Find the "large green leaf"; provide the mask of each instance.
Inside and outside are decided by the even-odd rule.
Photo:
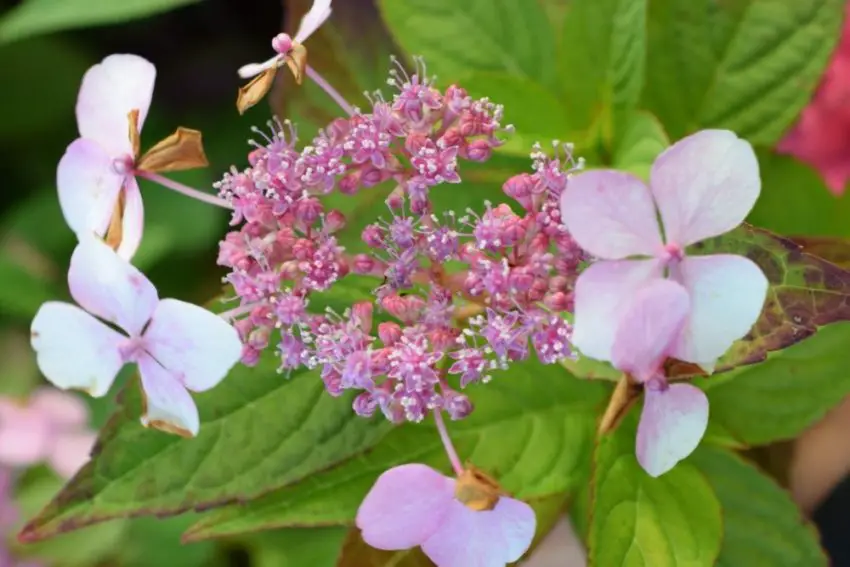
[[[382,14],[395,39],[409,54],[424,56],[430,72],[435,73],[445,81],[453,81],[472,71],[504,72],[533,79],[545,85],[553,84],[555,76],[555,44],[554,33],[544,10],[537,1],[519,0],[469,0],[461,2],[454,0],[379,0]]]
[[[810,98],[839,36],[845,2],[838,0],[654,0],[650,3],[648,27],[648,70],[643,99],[644,105],[659,117],[674,140],[703,127],[721,127],[733,130],[755,143],[772,147],[798,115]]]
[[[146,17],[198,1],[199,0],[128,0],[114,1],[92,0],[26,0],[0,18],[0,42],[6,42],[37,34],[47,33],[61,30],[116,23]]]
[[[714,490],[723,509],[723,542],[716,566],[721,567],[761,566],[778,567],[826,567],[829,562],[819,545],[814,527],[802,518],[799,510],[786,493],[769,478],[741,458],[723,449],[701,447],[690,460],[708,480]]]
[[[102,431],[93,458],[22,533],[24,539],[35,540],[111,518],[151,514],[166,515],[254,498],[264,493],[298,481],[371,448],[387,433],[389,426],[384,422],[359,419],[352,412],[350,395],[338,400],[327,395],[316,372],[300,372],[288,378],[276,373],[276,357],[270,352],[255,369],[238,366],[216,389],[196,396],[202,423],[200,434],[194,439],[186,439],[143,428],[139,422],[141,396],[133,380],[120,408]]]
[[[616,431],[601,438],[595,456],[591,520],[589,528],[588,545],[589,566],[598,567],[682,567],[713,567],[721,545],[722,520],[720,504],[705,477],[687,460],[659,478],[652,478],[640,467],[634,454],[637,411],[632,413]]]
[[[669,140],[663,127],[655,116],[644,110],[630,115],[625,123],[621,136],[617,139],[613,154],[612,167],[635,174],[644,180],[648,182],[651,167],[657,156],[669,146]]]
[[[624,126],[620,124],[636,106],[643,86],[646,55],[645,33],[647,0],[573,0],[569,5],[561,36],[558,61],[564,105],[575,128],[585,130],[594,125],[609,149],[616,132]]]
[[[325,527],[323,528],[296,528],[270,531],[257,534],[249,540],[248,545],[251,555],[251,567],[329,567],[335,565],[348,532],[346,527]]]
[[[38,267],[38,258],[34,255],[27,258],[19,258],[7,250],[0,250],[0,279],[3,283],[0,287],[0,314],[13,316],[27,321],[32,318],[43,303],[52,299],[56,299],[56,291],[57,287],[46,274],[41,274],[33,269]],[[27,266],[26,261],[35,261],[35,266]]]
[[[490,383],[471,389],[469,393],[477,407],[470,418],[449,425],[449,430],[461,456],[497,477],[504,487],[520,498],[533,499],[570,491],[581,478],[581,465],[589,456],[598,413],[608,388],[601,383],[576,380],[559,366],[545,366],[529,361],[496,375]],[[191,529],[186,538],[192,540],[290,526],[344,524],[351,522],[363,497],[380,474],[395,465],[411,462],[421,462],[448,472],[448,462],[438,436],[430,423],[398,427],[370,453],[350,459],[343,465],[306,479],[298,484],[269,494],[245,505],[228,507],[214,512]]]

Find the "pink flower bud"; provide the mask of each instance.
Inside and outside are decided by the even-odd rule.
[[[353,305],[351,309],[352,318],[357,322],[359,327],[363,332],[368,334],[371,330],[372,326],[373,308],[373,302],[362,301],[364,302],[358,302]]]
[[[479,162],[487,161],[492,156],[492,148],[487,140],[478,139],[480,140],[475,140],[468,144],[466,148],[466,156],[470,161]]]
[[[330,233],[336,232],[342,229],[346,223],[346,219],[344,215],[341,211],[334,209],[327,213],[325,220],[325,229]]]
[[[282,55],[287,55],[291,51],[293,44],[291,37],[287,34],[283,33],[280,33],[273,38],[271,43],[273,50]]]
[[[361,238],[365,244],[373,248],[382,248],[384,245],[386,234],[383,228],[373,224],[365,227],[361,235]]]
[[[398,324],[391,322],[383,322],[378,325],[378,335],[380,339],[385,346],[392,346],[402,338],[402,329]]]
[[[532,194],[534,185],[534,181],[531,175],[524,173],[509,178],[503,185],[503,190],[506,195],[514,199],[527,210],[532,210]]]

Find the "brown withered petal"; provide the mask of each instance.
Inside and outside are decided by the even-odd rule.
[[[239,89],[236,105],[239,113],[242,114],[255,105],[268,93],[272,86],[277,72],[277,67],[272,67],[256,77],[247,84]]]
[[[307,63],[307,51],[305,47],[299,43],[293,41],[293,47],[287,55],[286,58],[286,63],[293,75],[297,84],[301,86]]]
[[[120,191],[114,208],[106,234],[104,239],[107,245],[114,250],[117,250],[121,243],[123,238],[123,220],[125,205],[125,191]]]
[[[138,125],[139,117],[139,109],[133,109],[128,114],[128,134],[133,152],[133,156],[134,160],[137,159],[140,153],[140,134]]]
[[[179,127],[175,132],[152,147],[140,158],[137,164],[137,169],[152,172],[162,172],[177,171],[204,167],[209,164],[204,151],[201,131]]]
[[[617,384],[599,425],[599,434],[603,435],[614,430],[619,424],[628,411],[638,399],[642,391],[642,387],[634,382],[628,375],[624,374]]]
[[[494,510],[502,492],[496,481],[475,467],[468,464],[461,475],[457,478],[455,489],[455,498],[474,511]]]
[[[693,363],[687,362],[672,358],[668,358],[664,364],[664,373],[669,382],[689,380],[695,377],[708,377],[709,375],[706,371],[699,366]]]

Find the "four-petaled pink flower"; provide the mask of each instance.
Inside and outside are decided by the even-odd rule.
[[[78,95],[76,114],[80,137],[70,144],[58,165],[57,182],[60,205],[67,223],[80,239],[93,233],[102,238],[107,233],[117,205],[122,209],[122,238],[117,250],[120,256],[129,260],[138,248],[143,230],[143,207],[140,191],[134,172],[138,149],[131,135],[132,127],[140,132],[148,112],[153,92],[156,70],[150,62],[136,55],[117,54],[109,56],[86,72]],[[138,111],[137,122],[133,127],[129,116],[132,111]]]
[[[670,351],[671,357],[709,367],[738,339],[745,335],[756,321],[764,303],[768,283],[760,268],[746,257],[728,254],[685,256],[686,246],[729,231],[742,223],[760,193],[759,167],[751,146],[727,130],[704,130],[681,140],[663,152],[652,165],[649,188],[635,176],[617,171],[599,170],[580,173],[570,180],[561,200],[562,219],[577,244],[599,259],[578,277],[575,292],[575,323],[572,341],[587,357],[610,361],[615,331],[622,312],[638,289],[654,279],[668,277],[682,284],[689,292],[691,308],[683,330]],[[658,213],[664,230],[659,230]]]
[[[439,567],[500,567],[518,560],[529,548],[536,529],[536,518],[530,506],[516,499],[496,495],[484,507],[474,484],[465,484],[466,479],[454,480],[422,464],[407,464],[390,469],[380,476],[359,508],[356,521],[365,542],[376,549],[399,550],[420,546],[425,554]],[[471,497],[467,503],[460,502],[459,497]],[[470,490],[459,489],[460,485]]]
[[[295,44],[301,44],[307,39],[330,17],[332,0],[314,0],[313,4],[309,10],[302,19],[294,38],[284,33],[278,34],[272,41],[272,46],[277,54],[263,63],[253,63],[245,65],[238,70],[239,77],[250,78],[272,68],[280,66]]]
[[[615,367],[627,373],[631,379],[644,386],[644,403],[637,432],[636,451],[638,462],[653,478],[662,475],[695,450],[707,427],[709,412],[708,399],[702,390],[688,383],[668,383],[662,369],[664,363],[682,332],[690,309],[689,295],[681,285],[670,280],[655,280],[636,293],[622,316],[620,325],[616,331],[612,351],[612,361]]]
[[[13,467],[27,467],[46,461],[61,477],[71,477],[88,459],[97,436],[87,428],[88,418],[88,409],[84,402],[74,395],[49,388],[39,388],[26,402],[8,398],[0,398],[0,466]]]
[[[137,362],[146,401],[142,424],[187,436],[197,435],[199,427],[198,411],[188,390],[199,392],[216,386],[240,358],[242,347],[236,330],[223,319],[200,307],[173,299],[160,300],[153,284],[133,266],[119,258],[104,242],[89,236],[82,240],[73,254],[68,276],[71,295],[86,311],[68,303],[48,302],[41,307],[32,324],[32,345],[37,354],[37,362],[44,375],[57,387],[82,389],[96,397],[105,395],[123,364]],[[93,316],[99,317],[124,331],[120,333]]]

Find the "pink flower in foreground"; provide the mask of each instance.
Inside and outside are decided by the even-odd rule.
[[[58,166],[57,183],[60,205],[67,223],[79,238],[92,233],[102,237],[106,235],[117,205],[122,209],[122,236],[118,252],[122,258],[131,259],[141,240],[143,225],[143,207],[140,191],[134,173],[138,142],[133,138],[142,128],[152,99],[156,70],[152,64],[138,55],[110,55],[88,70],[83,79],[76,106],[76,114],[80,136],[69,145]],[[138,112],[136,124],[132,126],[129,115],[133,110]]]
[[[527,504],[512,498],[500,497],[492,482],[469,469],[457,481],[421,464],[407,464],[390,469],[380,476],[359,508],[356,523],[366,544],[379,549],[400,550],[420,546],[425,554],[439,567],[500,567],[518,560],[528,549],[535,533],[536,523],[534,512]]]
[[[72,257],[68,278],[71,295],[84,310],[68,303],[48,302],[41,307],[32,324],[32,345],[37,354],[38,367],[52,383],[63,389],[79,388],[96,397],[105,395],[123,364],[137,362],[146,400],[143,424],[186,436],[196,435],[199,428],[198,411],[188,391],[205,391],[217,385],[240,358],[242,347],[236,330],[223,319],[200,307],[173,299],[160,300],[153,284],[137,269],[121,259],[103,242],[91,237],[81,240]],[[124,331],[119,332],[93,316],[102,319]]]
[[[88,459],[97,436],[87,428],[88,418],[88,409],[84,402],[74,395],[49,388],[40,388],[26,402],[0,397],[0,466],[14,467],[29,466],[45,461],[62,477],[71,477]]]
[[[238,70],[239,77],[250,78],[272,68],[281,66],[295,44],[301,44],[307,39],[330,17],[332,0],[314,0],[313,4],[307,13],[302,19],[294,38],[284,33],[278,34],[272,41],[272,46],[277,55],[262,63],[254,63],[245,65]]]
[[[727,254],[687,256],[685,247],[729,231],[741,224],[761,192],[757,159],[749,143],[724,130],[705,130],[685,138],[664,151],[652,166],[649,188],[635,176],[617,171],[597,170],[578,174],[570,180],[560,202],[562,219],[575,241],[589,253],[601,259],[581,273],[575,287],[575,321],[573,342],[587,357],[611,361],[611,349],[620,315],[636,290],[653,280],[668,277],[682,284],[690,294],[691,310],[683,331],[669,353],[675,358],[709,367],[738,339],[746,334],[759,316],[766,296],[767,280],[758,266],[745,257]],[[657,219],[658,212],[663,225],[663,236]]]
[[[655,280],[637,292],[622,317],[621,323],[616,332],[612,350],[613,365],[644,386],[644,404],[637,433],[636,452],[639,463],[651,476],[656,477],[670,470],[697,447],[706,429],[708,421],[708,399],[702,390],[688,383],[668,384],[662,370],[664,362],[670,353],[685,325],[690,306],[689,294],[681,285],[669,280]]]

